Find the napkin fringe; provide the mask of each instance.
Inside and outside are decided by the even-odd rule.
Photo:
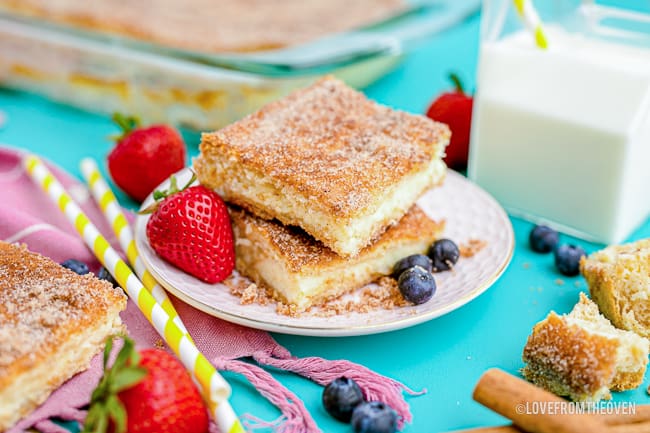
[[[264,351],[259,351],[253,354],[253,358],[260,364],[295,373],[311,380],[323,386],[342,376],[352,379],[359,385],[367,401],[381,401],[391,406],[399,414],[398,427],[401,430],[406,422],[411,422],[412,418],[408,403],[404,399],[403,392],[413,395],[420,395],[426,393],[426,389],[418,392],[395,380],[377,373],[361,365],[345,360],[329,360],[318,357],[310,357],[298,358],[293,356],[286,350],[275,350],[271,353]]]
[[[277,421],[269,422],[250,416],[245,426],[251,429],[272,427],[275,433],[322,433],[300,399],[278,381],[268,372],[256,365],[241,361],[218,358],[213,361],[218,370],[224,370],[241,374],[268,400],[281,410],[282,415]]]

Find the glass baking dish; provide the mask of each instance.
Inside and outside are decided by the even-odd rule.
[[[39,93],[49,98],[92,111],[106,113],[117,111],[138,115],[146,122],[167,122],[201,130],[219,128],[240,118],[270,101],[278,98],[326,73],[332,73],[356,88],[364,87],[396,65],[407,50],[423,37],[443,30],[469,16],[478,9],[481,1],[471,0],[461,2],[451,1],[411,2],[406,10],[379,24],[353,31],[330,35],[302,45],[266,51],[245,53],[201,53],[79,30],[0,11],[0,85]]]

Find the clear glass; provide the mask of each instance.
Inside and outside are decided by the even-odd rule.
[[[543,50],[535,46],[533,34],[522,24],[510,0],[484,0],[481,28],[481,47],[474,108],[468,176],[491,193],[513,214],[552,225],[577,236],[605,243],[620,243],[650,215],[650,15],[640,12],[614,8],[589,1],[539,1],[535,3],[543,23],[549,49]]]

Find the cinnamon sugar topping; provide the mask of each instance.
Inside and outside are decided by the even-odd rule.
[[[120,289],[114,289],[110,283],[99,280],[91,274],[80,276],[60,266],[49,259],[29,251],[23,246],[14,246],[0,241],[0,386],[11,374],[28,368],[59,344],[66,335],[91,324],[97,316],[103,316],[117,304],[124,308],[126,299]]]
[[[194,164],[197,175],[202,183],[211,188],[218,187],[211,175],[215,165],[213,158],[228,158],[257,173],[263,173],[279,185],[287,186],[332,213],[341,216],[353,215],[372,204],[379,193],[393,187],[406,176],[419,171],[433,160],[440,157],[450,135],[448,127],[419,115],[408,114],[376,103],[332,77],[326,77],[309,87],[295,92],[281,100],[268,104],[259,111],[216,132],[203,134],[200,148],[201,154]]]

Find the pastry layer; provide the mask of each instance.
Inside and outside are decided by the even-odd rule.
[[[603,314],[616,326],[623,329],[631,330],[645,337],[650,337],[650,239],[646,239],[622,245],[614,245],[593,253],[587,258],[581,259],[581,271],[587,281],[592,298],[598,305]]]
[[[527,364],[522,370],[522,374],[529,380],[561,396],[567,396],[576,401],[585,401],[596,402],[604,398],[610,399],[610,390],[618,391],[636,388],[642,383],[648,360],[649,346],[648,340],[632,332],[617,329],[605,318],[599,314],[598,307],[582,293],[579,301],[570,314],[561,316],[552,311],[548,317],[535,326],[524,349],[523,359]]]
[[[450,136],[448,127],[423,117],[396,111],[373,102],[336,79],[326,77],[310,87],[298,91],[219,131],[202,135],[201,154],[194,162],[194,168],[201,183],[215,190],[228,201],[244,208],[262,218],[277,219],[284,224],[298,226],[342,256],[353,256],[379,236],[387,227],[400,219],[424,191],[442,182],[447,169],[441,159]]]
[[[100,351],[106,337],[122,329],[119,313],[126,305],[126,298],[120,289],[114,289],[110,283],[98,279],[91,275],[80,276],[45,257],[27,251],[25,247],[15,246],[0,242],[0,431],[5,430],[34,409],[48,397],[51,392],[76,373],[88,367],[91,358]]]
[[[236,267],[239,272],[261,285],[271,288],[280,299],[287,303],[296,305],[301,310],[365,285],[384,275],[390,274],[394,265],[398,260],[411,254],[424,253],[430,245],[442,232],[445,223],[433,221],[414,205],[398,224],[391,227],[373,244],[362,251],[357,257],[344,259],[299,229],[282,225],[276,222],[260,219],[241,209],[233,209],[231,213],[235,237]]]

